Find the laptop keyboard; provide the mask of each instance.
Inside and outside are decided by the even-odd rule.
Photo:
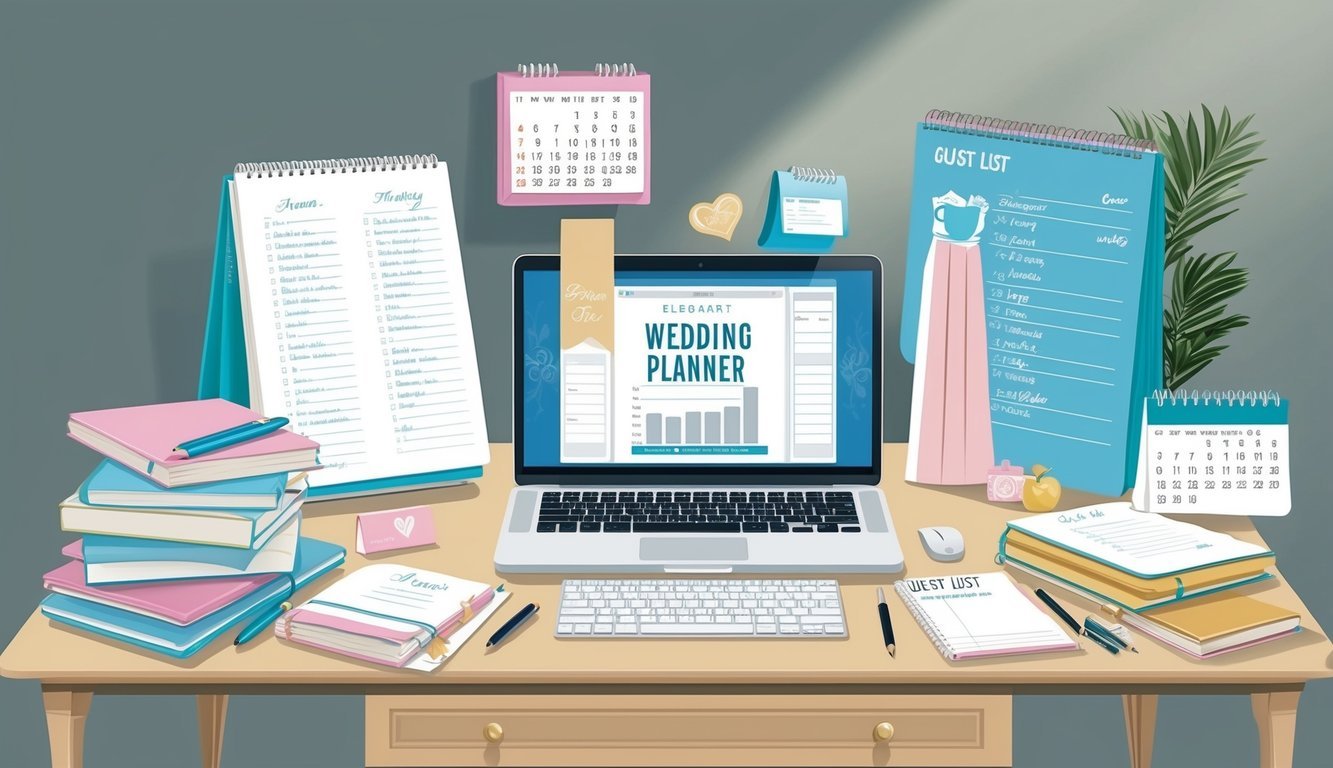
[[[666,491],[608,490],[559,491],[543,491],[537,525],[537,533],[856,533],[862,530],[852,493],[848,491],[738,491],[716,490]]]

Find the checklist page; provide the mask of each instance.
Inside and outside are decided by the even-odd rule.
[[[312,475],[311,485],[342,484],[484,464],[489,457],[473,338],[446,167],[439,165],[392,170],[317,170],[295,175],[237,174],[231,188],[243,295],[252,407],[268,415],[290,417],[295,430],[319,442],[323,471]]]

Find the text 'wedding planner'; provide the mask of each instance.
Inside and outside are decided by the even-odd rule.
[[[228,185],[251,407],[264,414],[288,416],[295,430],[319,442],[324,469],[312,483],[312,495],[332,495],[434,484],[454,479],[447,471],[487,464],[489,456],[473,337],[446,165],[431,155],[361,160],[241,165]]]

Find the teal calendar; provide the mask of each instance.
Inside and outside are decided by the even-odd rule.
[[[1143,511],[1174,514],[1194,513],[1257,516],[1284,516],[1291,511],[1288,402],[1275,392],[1162,392],[1153,393],[1145,402],[1138,474],[1133,496],[1134,508]]]
[[[904,357],[915,364],[907,479],[933,483],[983,483],[985,470],[1004,459],[1017,466],[1048,465],[1065,486],[1118,497],[1134,483],[1144,398],[1161,384],[1164,241],[1163,169],[1161,155],[1148,143],[1109,134],[934,111],[917,127],[900,344]]]

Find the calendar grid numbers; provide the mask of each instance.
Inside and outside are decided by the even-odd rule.
[[[1272,516],[1286,515],[1291,509],[1288,404],[1274,393],[1201,393],[1184,396],[1161,393],[1146,400],[1139,479],[1134,492],[1134,507],[1150,512]]]
[[[629,67],[585,72],[562,72],[552,65],[497,75],[497,201],[503,205],[647,204],[650,196],[650,77]]]

